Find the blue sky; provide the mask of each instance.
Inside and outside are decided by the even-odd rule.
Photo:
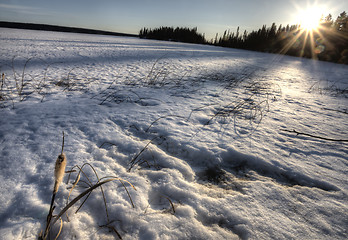
[[[265,23],[268,27],[274,22],[278,24],[295,24],[298,11],[310,5],[322,5],[324,15],[331,13],[335,19],[341,11],[348,11],[348,1],[338,0],[257,0],[244,0],[240,1],[228,0],[174,0],[170,1],[162,0],[63,0],[56,1],[43,0],[0,0],[0,21],[7,21],[41,23],[68,26],[81,27],[127,33],[137,33],[143,26],[152,28],[161,26],[198,27],[198,31],[205,34],[208,39],[213,37],[217,33],[222,34],[224,30],[236,31],[238,26],[243,30],[251,31],[260,28]]]

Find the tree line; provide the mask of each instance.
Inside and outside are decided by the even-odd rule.
[[[205,40],[204,34],[197,33],[197,28],[183,28],[163,27],[152,29],[143,28],[138,35],[142,38],[146,38],[162,40],[168,40],[192,43],[206,44],[210,44],[218,46],[235,48],[258,51],[283,54],[302,57],[311,58],[339,63],[348,64],[348,16],[344,10],[334,21],[331,14],[321,19],[318,28],[312,31],[307,31],[299,25],[278,26],[274,23],[269,27],[263,25],[260,29],[249,32],[244,31],[241,35],[239,26],[236,32],[225,31],[220,37],[216,33],[216,37],[210,41]]]
[[[145,38],[161,40],[174,41],[184,42],[191,43],[195,43],[202,44],[207,43],[205,39],[204,34],[201,34],[197,32],[197,27],[191,29],[189,28],[182,28],[176,27],[178,28],[168,27],[162,27],[158,28],[152,29],[145,28],[141,29],[139,33],[139,37],[141,38]]]
[[[0,27],[5,28],[26,29],[35,30],[46,31],[67,32],[77,33],[92,34],[104,35],[119,36],[124,36],[135,37],[138,35],[134,34],[130,34],[113,32],[107,31],[90,29],[73,27],[58,26],[54,25],[44,24],[26,23],[14,22],[0,21]]]

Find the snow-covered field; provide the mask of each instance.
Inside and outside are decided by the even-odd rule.
[[[64,151],[68,161],[66,170],[88,163],[93,166],[99,177],[116,176],[130,182],[136,190],[125,182],[130,198],[119,180],[103,184],[108,216],[100,188],[95,189],[79,211],[75,213],[82,201],[77,203],[62,217],[63,227],[59,239],[118,239],[113,227],[123,239],[348,239],[348,142],[324,140],[291,132],[295,131],[333,139],[348,139],[348,66],[254,52],[208,46],[117,37],[37,31],[0,29],[0,69],[2,76],[0,94],[0,239],[35,239],[45,226],[54,183],[54,163],[62,148],[62,131],[65,133]],[[55,215],[64,208],[77,173],[73,172],[69,182],[67,173],[55,199]],[[69,201],[85,190],[89,184],[84,174],[70,195]],[[93,185],[99,181],[88,164],[82,168]],[[51,239],[55,238],[60,226],[59,221],[52,228]]]

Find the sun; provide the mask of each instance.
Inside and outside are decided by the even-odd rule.
[[[309,8],[299,10],[297,18],[297,21],[301,28],[307,31],[311,31],[310,32],[317,30],[320,24],[320,21],[323,15],[323,12],[321,8],[317,6],[313,6],[315,7],[307,7]]]
[[[295,52],[301,56],[311,56],[315,60],[321,52],[325,51],[325,45],[321,42],[326,41],[323,33],[326,27],[324,19],[325,14],[332,8],[330,5],[320,3],[316,0],[307,1],[303,0],[301,5],[294,3],[295,11],[292,11],[292,18],[295,23],[292,34],[289,38],[290,39],[280,52],[285,53],[291,50]]]

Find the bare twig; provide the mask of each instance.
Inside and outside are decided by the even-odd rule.
[[[333,111],[341,113],[348,114],[348,112],[346,108],[343,112],[343,110],[339,110],[328,108],[321,108],[324,110]]]
[[[328,141],[343,142],[348,142],[348,138],[347,140],[343,139],[335,139],[323,137],[310,134],[299,132],[295,130],[281,129],[279,130],[282,131],[286,131],[284,132],[294,133],[298,135],[302,135],[307,136],[314,138],[315,138]]]

